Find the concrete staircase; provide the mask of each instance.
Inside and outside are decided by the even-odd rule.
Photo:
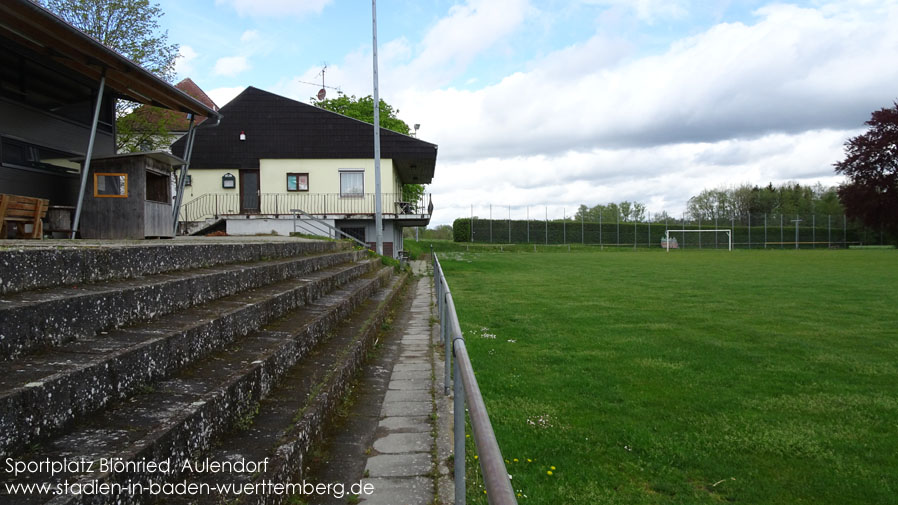
[[[283,503],[289,493],[263,485],[302,482],[306,455],[313,449],[351,379],[363,361],[406,277],[340,242],[207,240],[130,246],[76,247],[0,250],[0,430],[0,503],[220,503],[238,499],[243,503]],[[222,493],[215,485],[254,484],[257,493]],[[229,461],[228,471],[196,471],[207,461],[216,466]],[[49,486],[12,489],[7,486]]]

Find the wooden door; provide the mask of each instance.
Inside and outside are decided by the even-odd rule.
[[[261,209],[260,202],[260,174],[259,170],[240,170],[240,213],[245,214],[255,214],[260,213]]]

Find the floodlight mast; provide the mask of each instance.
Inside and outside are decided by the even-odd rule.
[[[379,113],[378,66],[377,43],[376,0],[372,0],[373,53],[373,96],[374,108],[373,112],[374,134],[374,154],[375,176],[375,219],[376,251],[378,255],[383,255],[382,204],[381,197],[381,161]]]

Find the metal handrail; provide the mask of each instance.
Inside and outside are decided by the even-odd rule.
[[[258,208],[244,211],[241,207],[240,193],[235,192],[227,193],[205,193],[182,205],[180,209],[180,221],[199,221],[208,217],[217,217],[222,215],[247,213],[252,214],[289,215],[292,208],[301,208],[314,215],[351,215],[360,214],[365,215],[374,213],[376,196],[373,192],[357,195],[342,195],[338,193],[313,193],[299,192],[277,193],[260,193],[258,199]],[[401,193],[384,193],[381,198],[384,203],[383,214],[396,217],[405,216],[432,216],[432,202],[429,195],[422,195],[415,201],[403,201]]]
[[[314,221],[335,232],[335,238],[337,233],[344,237],[352,240],[362,247],[368,249],[368,245],[354,237],[323,221],[305,212],[301,209],[291,209],[291,212],[296,216],[306,216],[307,219]],[[296,231],[296,225],[300,220],[298,219],[294,221],[294,231]]]
[[[445,348],[444,394],[449,394],[449,380],[450,368],[454,373],[454,449],[455,505],[464,505],[466,500],[465,489],[465,405],[466,398],[472,431],[489,503],[493,505],[516,505],[517,503],[499,446],[497,441],[468,355],[449,286],[438,259],[431,245],[431,253],[433,260],[434,281],[437,297],[441,335]],[[455,355],[454,368],[451,368],[451,355]]]

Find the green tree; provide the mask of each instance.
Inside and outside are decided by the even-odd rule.
[[[161,30],[158,21],[164,14],[159,5],[146,0],[42,0],[45,7],[76,28],[168,82],[172,82],[175,76],[175,62],[178,56],[178,44],[169,44],[166,30]],[[133,115],[136,104],[126,101],[118,101],[116,105],[117,127],[117,150],[155,149],[168,146],[171,140],[168,134],[170,125],[160,119],[168,116],[161,114],[147,114]]]
[[[374,120],[374,101],[371,95],[357,99],[355,95],[348,96],[338,91],[338,97],[322,100],[311,99],[313,104],[336,113],[373,124]],[[379,99],[379,121],[381,127],[405,135],[409,135],[410,131],[408,124],[398,118],[399,110],[394,108],[382,99]],[[415,184],[404,184],[402,188],[402,200],[412,202],[417,202],[424,195],[425,189],[423,185]]]
[[[353,95],[348,96],[338,91],[338,97],[329,99],[321,100],[312,99],[312,104],[320,107],[346,116],[373,124],[374,109],[372,96],[357,98]],[[379,118],[381,127],[406,135],[410,132],[409,126],[402,120],[398,118],[399,110],[394,108],[382,99],[379,100]]]

